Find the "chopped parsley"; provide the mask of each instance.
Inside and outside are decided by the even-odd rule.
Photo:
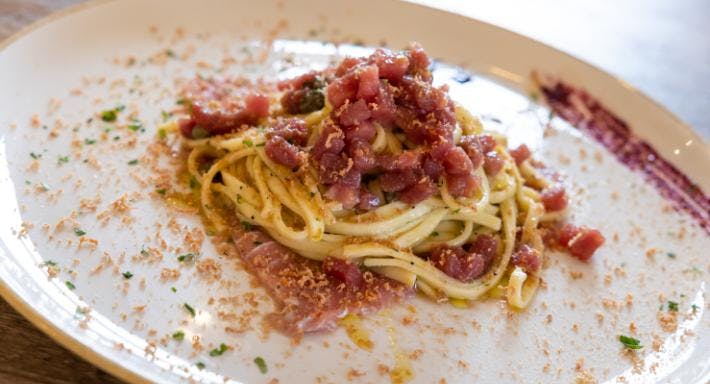
[[[693,313],[696,313],[699,309],[700,307],[698,305],[694,304],[692,304],[691,307]]]
[[[433,237],[435,237],[439,235],[440,234],[436,231],[434,231],[428,236]]]
[[[172,49],[167,49],[165,52],[165,53],[168,57],[175,58],[176,56],[176,55]]]
[[[70,162],[69,161],[69,156],[59,156],[58,159],[58,164],[62,164]]]
[[[171,116],[172,118],[172,113],[165,111],[161,111],[161,114],[163,121],[167,121]]]
[[[122,111],[126,108],[125,107],[124,105],[118,105],[113,109],[105,110],[101,112],[101,119],[106,122],[112,122],[116,121],[118,112]]]
[[[106,122],[113,122],[116,120],[117,116],[117,109],[113,109],[109,110],[106,110],[102,112],[101,113],[101,119]]]
[[[167,137],[167,132],[164,128],[160,128],[157,133],[159,138],[162,139],[168,138]]]
[[[202,139],[206,138],[210,135],[208,131],[205,129],[199,126],[195,126],[192,130],[191,135],[194,139]]]
[[[176,291],[178,290],[174,287],[171,287],[171,291],[174,293],[178,292]]]
[[[261,357],[256,357],[254,360],[254,362],[257,366],[262,374],[266,374],[268,372],[268,368],[266,363],[264,359]]]
[[[632,337],[627,336],[623,335],[619,335],[619,341],[623,344],[625,348],[635,350],[643,348],[643,345],[641,345],[639,340]]]
[[[46,192],[47,191],[51,188],[44,182],[41,182],[40,185],[41,189]]]
[[[253,229],[253,225],[250,223],[246,221],[242,220],[243,221],[240,221],[241,226],[245,229],[243,230],[249,231]]]
[[[205,368],[205,364],[201,362],[198,362],[195,364],[197,368],[201,370]]]
[[[43,266],[56,267],[57,265],[57,263],[55,261],[51,260],[46,260],[40,265]]]
[[[65,281],[65,284],[68,289],[73,290],[76,288],[74,284],[70,281],[66,280],[68,281]]]
[[[171,337],[176,340],[179,341],[183,341],[185,336],[185,334],[183,331],[179,330],[175,332],[174,332]]]
[[[244,139],[243,141],[244,145],[248,147],[252,147],[254,145],[252,141],[253,140],[248,139]]]
[[[134,275],[130,271],[126,271],[122,273],[122,275],[126,280],[131,279]]]
[[[241,204],[243,200],[241,195],[239,194],[237,194],[236,199],[238,204]]]
[[[40,154],[38,154],[34,152],[30,152],[30,157],[34,159],[38,159],[41,158],[42,155]]]
[[[131,124],[128,124],[127,127],[130,130],[134,132],[139,131],[139,129],[142,133],[144,130],[142,123],[138,120],[134,119]]]
[[[224,343],[221,343],[219,347],[219,348],[212,349],[209,353],[210,356],[213,357],[220,356],[229,349]]]
[[[667,302],[668,310],[668,311],[672,311],[677,312],[679,308],[679,306],[677,302],[671,301],[670,300]]]
[[[198,187],[199,184],[197,180],[194,176],[191,176],[189,181],[189,185],[190,189],[194,189]]]
[[[184,98],[179,98],[181,99],[176,100],[176,104],[179,105],[186,105],[190,102],[188,100]]]
[[[166,189],[164,188],[160,188],[156,189],[156,192],[161,195],[165,195],[166,193]]]
[[[129,161],[126,163],[129,165],[137,165],[139,161],[136,159],[134,159]]]
[[[196,312],[194,308],[190,305],[188,303],[184,303],[183,307],[188,311],[193,319],[196,315]]]
[[[80,237],[86,235],[86,231],[85,231],[80,228],[77,227],[73,229],[75,234],[75,235]]]
[[[97,141],[95,139],[91,139],[87,138],[85,139],[84,140],[84,144],[87,145],[92,145],[96,143]]]
[[[177,259],[180,262],[190,262],[194,261],[195,257],[195,254],[193,253],[186,253],[188,254],[183,254],[178,256]]]
[[[667,257],[674,259],[675,259],[677,255],[673,252],[668,252],[666,253]]]

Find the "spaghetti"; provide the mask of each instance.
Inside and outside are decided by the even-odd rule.
[[[169,124],[168,128],[182,131],[185,145],[190,149],[186,167],[200,185],[201,210],[218,232],[230,231],[230,222],[224,212],[237,217],[244,226],[260,228],[279,243],[303,257],[325,263],[336,259],[357,270],[367,269],[437,299],[475,300],[495,288],[505,288],[505,296],[510,306],[524,309],[530,302],[540,282],[540,268],[545,248],[542,233],[564,218],[567,208],[563,189],[544,176],[539,163],[532,160],[526,146],[507,151],[505,137],[484,130],[480,121],[448,98],[447,89],[432,87],[427,55],[416,44],[402,54],[379,50],[366,59],[346,58],[339,66],[320,72],[312,72],[274,87],[249,88],[250,84],[197,79],[187,89],[189,118]],[[580,242],[586,244],[576,256],[587,259],[604,240],[597,231],[569,226],[560,231],[567,236],[560,244],[567,248]],[[349,283],[347,273],[334,273],[345,285]]]

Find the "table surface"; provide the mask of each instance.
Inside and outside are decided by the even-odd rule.
[[[707,141],[710,137],[710,114],[706,110],[710,105],[710,36],[707,32],[707,17],[710,13],[710,0],[651,0],[599,1],[541,0],[521,2],[514,0],[490,1],[438,0],[436,6],[489,22],[531,37],[567,52],[627,81],[667,107],[695,129]],[[11,308],[4,300],[0,299],[0,346],[4,350],[0,355],[0,382],[25,383],[119,383],[120,381],[69,352],[45,335]],[[0,0],[0,41],[30,23],[55,11],[84,1],[80,0]],[[424,3],[432,1],[418,0]]]

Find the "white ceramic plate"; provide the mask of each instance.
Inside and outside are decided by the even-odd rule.
[[[623,82],[565,54],[505,30],[462,17],[402,2],[366,0],[357,3],[324,1],[128,1],[96,3],[63,13],[20,34],[0,50],[0,214],[5,222],[0,231],[0,291],[5,299],[44,331],[86,359],[129,381],[273,382],[388,382],[387,370],[403,355],[409,356],[415,382],[569,382],[591,376],[600,381],[703,383],[710,379],[710,337],[704,286],[709,267],[710,238],[686,214],[675,212],[641,176],[624,168],[599,146],[558,119],[552,120],[552,134],[542,140],[547,111],[526,99],[532,69],[556,75],[598,97],[708,193],[710,189],[710,152],[707,145],[679,120]],[[369,330],[375,347],[370,353],[355,346],[342,331],[305,337],[298,345],[278,334],[264,334],[258,320],[273,307],[262,291],[250,287],[247,275],[205,241],[200,251],[201,259],[213,258],[221,265],[221,282],[210,283],[195,267],[181,266],[175,255],[185,251],[184,231],[203,228],[194,216],[172,213],[154,192],[145,163],[129,164],[132,159],[143,159],[163,111],[175,107],[174,78],[214,73],[279,76],[284,56],[291,57],[298,66],[325,65],[329,55],[358,51],[276,39],[263,64],[244,64],[245,57],[259,58],[264,50],[242,39],[262,39],[268,35],[282,39],[335,39],[401,47],[416,39],[435,57],[479,73],[468,85],[452,85],[452,95],[479,115],[498,118],[486,124],[534,147],[537,156],[567,174],[574,210],[572,221],[601,229],[609,240],[588,265],[554,253],[544,275],[546,284],[527,311],[515,314],[493,299],[463,310],[418,298],[365,320],[362,327]],[[127,105],[120,118],[136,109],[146,132],[118,128],[106,133],[95,113],[119,104]],[[667,313],[667,300],[678,301],[677,329],[664,332],[657,317]],[[140,252],[155,245],[156,225],[170,250],[158,262]],[[646,346],[638,353],[625,352],[616,338],[619,334],[635,335]],[[100,220],[102,212],[126,193],[127,213]],[[164,268],[180,270],[180,277],[171,281],[160,277]],[[208,352],[223,342],[231,348],[221,356],[210,357]],[[80,243],[73,229],[80,228],[97,244]],[[445,68],[438,72],[438,81],[447,81],[458,72]],[[263,375],[252,360],[263,356],[269,371]],[[47,260],[56,262],[57,277],[48,278]],[[169,336],[179,329],[187,335],[182,343]],[[194,320],[183,307],[188,302],[197,310]],[[173,218],[181,230],[172,232],[167,223]],[[121,275],[128,270],[134,275],[129,281]],[[136,64],[124,66],[131,56]]]

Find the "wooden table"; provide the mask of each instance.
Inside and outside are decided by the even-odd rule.
[[[534,38],[556,47],[594,64],[634,85],[667,107],[696,129],[707,141],[710,137],[710,113],[706,112],[710,104],[710,36],[707,32],[707,17],[710,13],[710,2],[703,0],[684,0],[674,1],[652,0],[598,1],[540,0],[523,2],[512,0],[496,1],[438,0],[437,6],[493,23]],[[117,379],[83,361],[43,334],[0,299],[0,382],[17,383],[120,383]],[[83,1],[79,0],[0,0],[0,41],[22,27],[54,11]]]

